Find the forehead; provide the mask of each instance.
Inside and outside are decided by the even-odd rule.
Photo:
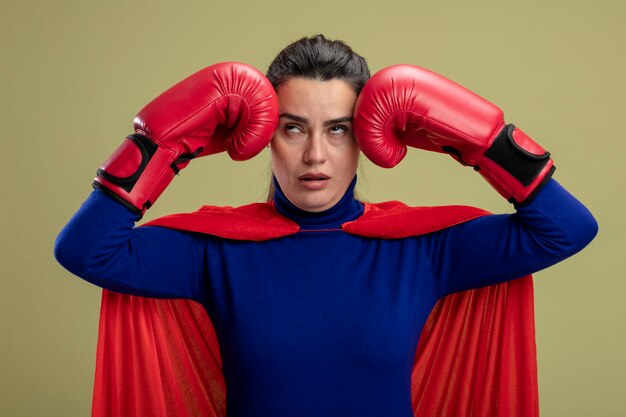
[[[336,79],[325,81],[313,80],[300,77],[296,77],[288,80],[277,87],[277,96],[279,103],[280,111],[298,115],[307,118],[324,118],[329,119],[347,116],[352,114],[357,97],[355,92],[349,84],[342,80]]]

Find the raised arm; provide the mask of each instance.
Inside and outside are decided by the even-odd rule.
[[[55,245],[55,256],[64,267],[75,275],[101,287],[121,293],[154,297],[188,298],[197,299],[204,293],[202,270],[204,255],[202,239],[196,235],[163,228],[151,227],[134,227],[137,214],[99,190],[95,190],[84,203],[58,235]]]
[[[140,111],[134,121],[135,130],[103,164],[94,180],[94,192],[57,237],[55,255],[59,262],[76,275],[109,289],[130,293],[157,296],[186,296],[199,289],[202,252],[200,240],[195,236],[154,227],[133,228],[135,222],[152,205],[178,172],[194,158],[226,150],[234,160],[243,160],[253,157],[268,144],[278,122],[278,108],[274,90],[268,80],[254,68],[238,63],[221,63],[206,68],[181,81],[157,97]]]
[[[516,213],[485,216],[444,230],[429,236],[429,258],[438,280],[438,286],[440,295],[502,282],[534,273],[557,263],[573,255],[583,249],[596,235],[598,226],[590,211],[553,179],[550,179],[530,203],[522,207],[518,207]]]
[[[597,224],[588,210],[551,178],[554,171],[554,165],[549,153],[514,125],[506,123],[501,109],[467,89],[426,69],[409,65],[396,65],[382,70],[371,78],[362,90],[356,105],[354,119],[355,133],[361,149],[375,163],[384,167],[393,167],[404,158],[408,146],[448,154],[461,163],[473,167],[503,196],[515,205],[517,213],[510,215],[487,216],[433,235],[429,256],[440,279],[440,293],[445,293],[489,284],[535,272],[574,254],[590,242],[597,232]]]

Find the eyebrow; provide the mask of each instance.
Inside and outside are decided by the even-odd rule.
[[[289,113],[282,113],[278,116],[282,118],[287,118],[294,121],[305,124],[309,122],[307,118]],[[333,125],[339,123],[348,122],[352,122],[353,118],[352,116],[346,116],[338,118],[329,120],[323,122],[325,126]]]

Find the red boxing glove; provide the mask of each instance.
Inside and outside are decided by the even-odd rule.
[[[528,203],[541,186],[551,177],[554,167],[549,153],[513,125],[505,125],[502,110],[465,88],[431,71],[413,65],[395,65],[383,69],[370,78],[357,99],[353,123],[357,140],[363,153],[377,165],[388,168],[395,166],[405,157],[408,146],[449,154],[463,164],[472,166],[502,195],[511,202],[521,204]]]
[[[226,62],[210,66],[183,80],[161,94],[142,109],[134,120],[135,134],[129,135],[119,148],[107,159],[99,170],[93,184],[141,215],[152,205],[178,172],[188,164],[191,159],[224,151],[234,160],[245,160],[257,155],[269,142],[278,124],[278,104],[274,89],[268,79],[256,69],[241,63]]]

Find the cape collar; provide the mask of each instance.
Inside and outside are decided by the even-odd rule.
[[[351,192],[346,194],[337,206],[323,213],[310,213],[300,210],[285,199],[290,205],[284,205],[281,201],[262,203],[255,203],[238,207],[204,206],[194,212],[169,215],[147,222],[142,226],[157,226],[211,235],[227,239],[249,241],[264,241],[283,237],[307,230],[342,230],[347,233],[371,238],[394,239],[427,234],[471,220],[490,213],[474,207],[463,206],[411,207],[397,201],[378,203],[361,203],[353,198],[354,185]],[[302,223],[290,219],[287,215]]]

